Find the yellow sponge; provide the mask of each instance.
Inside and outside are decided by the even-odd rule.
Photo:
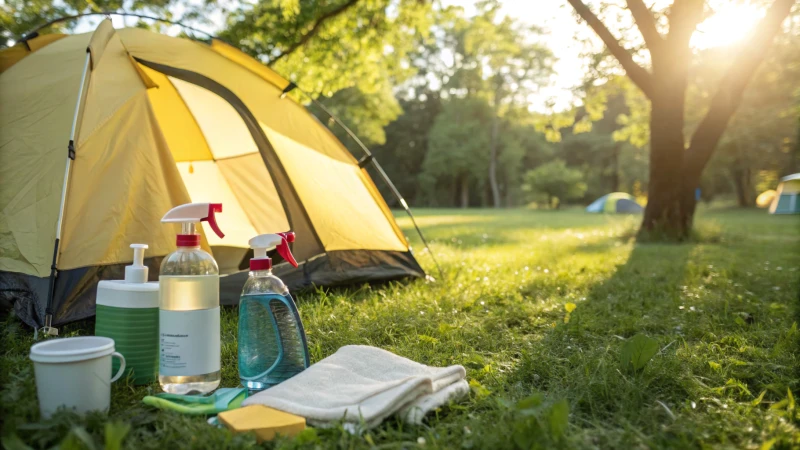
[[[252,405],[246,407],[230,410],[219,414],[218,419],[231,430],[237,433],[248,432],[256,432],[258,442],[273,440],[277,434],[284,436],[295,436],[305,429],[306,425],[305,418],[260,405]]]

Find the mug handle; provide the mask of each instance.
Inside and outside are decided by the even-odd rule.
[[[120,359],[120,365],[119,369],[117,373],[110,381],[112,383],[118,380],[122,375],[125,370],[126,366],[126,362],[124,356],[121,354],[117,352],[113,352],[111,357],[116,357]]]

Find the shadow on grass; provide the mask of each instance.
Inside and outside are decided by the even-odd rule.
[[[675,343],[666,341],[663,336],[676,333],[675,325],[669,318],[679,299],[687,264],[695,245],[640,244],[634,246],[626,261],[616,267],[610,277],[592,286],[565,324],[566,309],[559,308],[550,313],[555,325],[523,355],[515,371],[509,375],[509,384],[527,386],[530,392],[545,392],[550,399],[567,398],[570,404],[570,423],[579,428],[576,438],[583,432],[592,436],[591,444],[606,448],[618,448],[642,445],[651,446],[688,444],[692,439],[684,437],[663,437],[661,426],[671,413],[657,402],[674,405],[686,401],[687,393],[676,375],[682,371],[675,358],[655,358],[646,372],[631,375],[622,369],[619,360],[620,349],[627,338],[640,333],[656,338],[664,352],[674,350]],[[656,437],[639,436],[631,430],[643,431]],[[600,253],[600,249],[592,247],[578,250]]]

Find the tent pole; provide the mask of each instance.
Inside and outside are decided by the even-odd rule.
[[[296,88],[310,99],[318,107],[339,125],[357,144],[366,155],[359,162],[359,166],[363,168],[366,164],[371,163],[376,169],[383,180],[388,186],[397,200],[404,209],[411,221],[433,261],[442,280],[444,276],[442,269],[434,255],[428,243],[416,221],[414,216],[409,206],[396,187],[372,153],[360,139],[336,116],[332,113],[319,101],[292,83],[284,91],[283,95],[293,88]]]
[[[91,54],[87,48],[85,61],[83,69],[77,98],[72,123],[68,145],[68,152],[61,195],[52,262],[49,283],[47,303],[45,311],[45,322],[44,327],[40,330],[46,335],[58,336],[58,329],[52,326],[53,315],[54,313],[53,308],[55,289],[55,284],[58,274],[58,263],[64,211],[72,162],[75,158],[75,145],[74,141],[84,92],[84,88],[91,60]]]

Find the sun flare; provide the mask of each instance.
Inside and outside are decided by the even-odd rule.
[[[745,4],[737,2],[732,2],[716,9],[713,15],[698,25],[697,30],[690,41],[693,47],[703,49],[726,46],[736,43],[746,36],[759,19],[763,16],[763,11],[751,4]]]

